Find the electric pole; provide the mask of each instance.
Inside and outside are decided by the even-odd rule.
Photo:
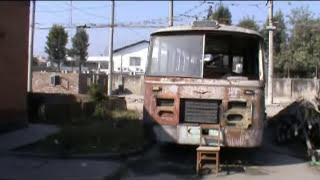
[[[28,60],[28,77],[27,88],[27,92],[32,92],[32,69],[33,51],[34,34],[35,24],[35,12],[36,4],[35,0],[33,0],[32,3],[32,7],[31,22],[31,26],[29,26],[29,44],[28,49],[29,53]]]
[[[277,28],[274,26],[273,25],[273,1],[271,0],[268,1],[269,5],[268,7],[269,9],[268,13],[269,19],[268,17],[269,22],[269,26],[267,26],[267,28],[269,31],[269,53],[268,70],[268,98],[267,100],[268,104],[273,104],[273,40],[274,35],[273,31]]]
[[[113,63],[113,42],[114,26],[114,7],[115,5],[114,0],[112,0],[111,3],[112,3],[111,8],[111,22],[109,34],[109,67],[108,84],[108,95],[111,96],[112,94],[112,79]]]
[[[169,26],[173,26],[173,0],[170,0],[169,5],[169,19],[168,17],[169,21]]]

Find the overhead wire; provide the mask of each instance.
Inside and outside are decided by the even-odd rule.
[[[146,20],[131,22],[127,22],[119,23],[115,24],[115,27],[130,28],[158,28],[165,27],[168,21],[168,17],[160,17],[162,18],[157,18]],[[174,20],[179,22],[183,22],[193,20],[196,18],[198,18],[205,13],[207,12],[205,11],[201,11],[194,14],[189,14],[199,8],[205,4],[219,4],[215,2],[201,1],[200,3],[188,9],[182,13],[177,14],[179,15],[174,16]],[[106,16],[102,16],[92,13],[86,11],[73,5],[72,4],[72,8],[83,13],[94,17],[99,18],[106,20],[107,18]],[[99,25],[90,23],[86,23],[87,26],[88,24],[88,28],[105,28],[110,27],[110,24],[101,24]],[[258,8],[262,6],[261,4],[256,3],[254,4],[248,4],[246,5],[256,7]],[[244,5],[246,4],[233,3],[233,2],[229,5],[233,6],[237,6]],[[38,29],[49,29],[45,27],[39,28],[38,26]],[[256,20],[258,21],[256,22],[262,23],[263,21]],[[68,26],[65,28],[76,28],[74,27],[68,27]],[[100,6],[98,7],[90,7],[93,8],[100,8]],[[70,6],[69,2],[67,5]]]

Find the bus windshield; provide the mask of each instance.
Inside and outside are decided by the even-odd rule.
[[[152,36],[151,43],[146,74],[148,76],[189,77],[211,79],[231,79],[236,78],[255,80],[259,80],[259,40],[257,37],[249,36],[242,36],[214,34],[206,34],[204,39],[204,35],[180,35]]]
[[[151,48],[149,54],[149,58],[147,70],[147,75],[154,76],[171,76],[194,77],[201,77],[202,73],[202,69],[201,67],[202,63],[203,47],[203,35],[176,35],[172,36],[154,36],[151,41]]]

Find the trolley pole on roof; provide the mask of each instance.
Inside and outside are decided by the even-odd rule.
[[[29,26],[29,37],[28,56],[28,73],[27,92],[32,92],[32,68],[33,50],[34,37],[35,21],[35,12],[36,4],[35,0],[33,0],[32,3],[32,7],[31,22],[31,26]]]
[[[169,21],[169,26],[173,26],[173,0],[170,0],[169,5],[169,19],[168,17]]]
[[[112,0],[111,3],[112,3],[111,8],[111,22],[109,34],[109,67],[108,84],[108,95],[111,96],[112,94],[112,81],[113,65],[113,42],[114,26],[114,7],[115,5],[114,0]]]
[[[273,32],[276,28],[277,27],[273,26],[273,1],[271,0],[268,1],[269,5],[269,9],[268,14],[269,18],[269,26],[267,26],[267,28],[269,31],[269,53],[268,70],[268,96],[267,103],[269,104],[273,104],[273,48],[274,32]]]

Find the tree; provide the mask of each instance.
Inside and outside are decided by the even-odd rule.
[[[275,73],[283,77],[286,73],[289,77],[289,72],[292,65],[292,62],[289,57],[292,55],[290,52],[287,42],[288,37],[286,24],[284,18],[284,16],[281,10],[276,12],[273,18],[274,24],[275,27],[276,25],[276,29],[274,33],[274,59],[275,57],[274,65]],[[266,27],[269,25],[268,18],[264,24],[264,28],[260,32],[263,37],[264,37],[265,43],[266,52],[268,53],[269,33],[269,32]]]
[[[239,22],[238,26],[241,27],[249,29],[256,31],[259,31],[259,26],[254,19],[254,17],[250,18],[251,17],[247,16],[245,17]]]
[[[231,25],[232,21],[232,17],[231,12],[230,12],[228,7],[227,6],[219,5],[218,9],[210,16],[209,16],[208,20],[214,20],[218,21],[218,23],[222,24]]]
[[[298,74],[303,77],[310,77],[314,76],[315,69],[319,66],[320,50],[320,23],[319,19],[315,19],[313,14],[307,7],[303,7],[293,9],[288,17],[289,18],[289,22],[292,27],[290,30],[291,37],[289,39],[289,48],[292,55],[291,56],[294,67],[292,68],[295,72],[295,74]],[[310,71],[311,68],[314,71]]]
[[[72,39],[72,48],[70,51],[71,56],[75,58],[78,61],[79,65],[79,73],[81,73],[81,67],[83,63],[87,60],[88,53],[87,50],[89,46],[88,39],[89,41],[89,37],[85,29],[83,28],[77,28],[77,32],[76,33]]]
[[[315,18],[312,12],[308,8],[304,7],[300,7],[291,10],[291,12],[288,16],[290,27],[292,27],[289,31],[290,36],[291,37],[287,38],[286,29],[282,27],[282,34],[276,30],[275,39],[275,72],[281,75],[288,74],[293,74],[297,77],[308,77],[306,78],[314,77],[320,64],[320,20]]]
[[[48,55],[48,59],[58,64],[58,69],[60,72],[60,64],[65,60],[66,52],[66,46],[68,39],[68,35],[63,26],[57,25],[53,25],[51,28],[47,37],[46,48],[45,46],[45,51]]]

